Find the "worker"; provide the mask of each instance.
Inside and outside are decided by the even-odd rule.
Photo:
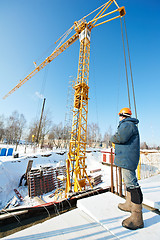
[[[123,227],[134,230],[144,227],[142,211],[142,207],[143,195],[136,176],[136,170],[138,165],[140,154],[140,141],[139,132],[137,126],[139,120],[131,117],[132,113],[129,108],[122,108],[119,113],[119,124],[116,132],[111,138],[111,142],[115,144],[115,157],[114,161],[115,165],[122,168],[122,174],[123,180],[126,186],[126,199],[125,203],[120,203],[118,206],[119,209],[124,211],[131,212],[131,216],[123,221],[122,224]]]

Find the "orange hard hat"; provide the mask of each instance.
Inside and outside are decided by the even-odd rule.
[[[131,110],[128,108],[122,108],[119,113],[119,117],[121,114],[123,116],[130,117],[132,114]]]

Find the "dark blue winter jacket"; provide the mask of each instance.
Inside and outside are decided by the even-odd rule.
[[[111,138],[111,142],[115,143],[115,157],[114,164],[118,166],[127,169],[132,170],[136,170],[139,161],[140,153],[140,141],[138,127],[135,125],[139,123],[139,120],[134,118],[126,118],[119,122],[119,127],[118,125],[117,132]]]

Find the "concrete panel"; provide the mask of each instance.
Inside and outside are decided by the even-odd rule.
[[[13,234],[7,237],[3,238],[4,239],[24,240],[41,239],[59,240],[84,239],[117,239],[113,235],[102,226],[85,213],[82,211],[78,209],[74,209],[74,210],[68,212],[60,215],[44,222],[23,230],[19,232]]]
[[[106,230],[111,232],[112,234],[118,238],[128,240],[143,240],[141,239],[150,240],[150,239],[159,240],[160,238],[160,215],[158,215],[152,212],[145,209],[143,209],[144,227],[143,229],[133,230],[129,230],[123,227],[122,228],[121,222],[122,224],[123,219],[130,216],[130,213],[127,213],[122,211],[117,208],[117,206],[119,202],[124,202],[125,200],[116,195],[109,192],[98,195],[84,199],[79,200],[77,204],[78,208],[83,211],[90,216],[95,220],[101,224]]]

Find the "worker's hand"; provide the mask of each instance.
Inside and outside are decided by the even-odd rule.
[[[112,146],[115,150],[115,145],[116,144],[112,143]]]

